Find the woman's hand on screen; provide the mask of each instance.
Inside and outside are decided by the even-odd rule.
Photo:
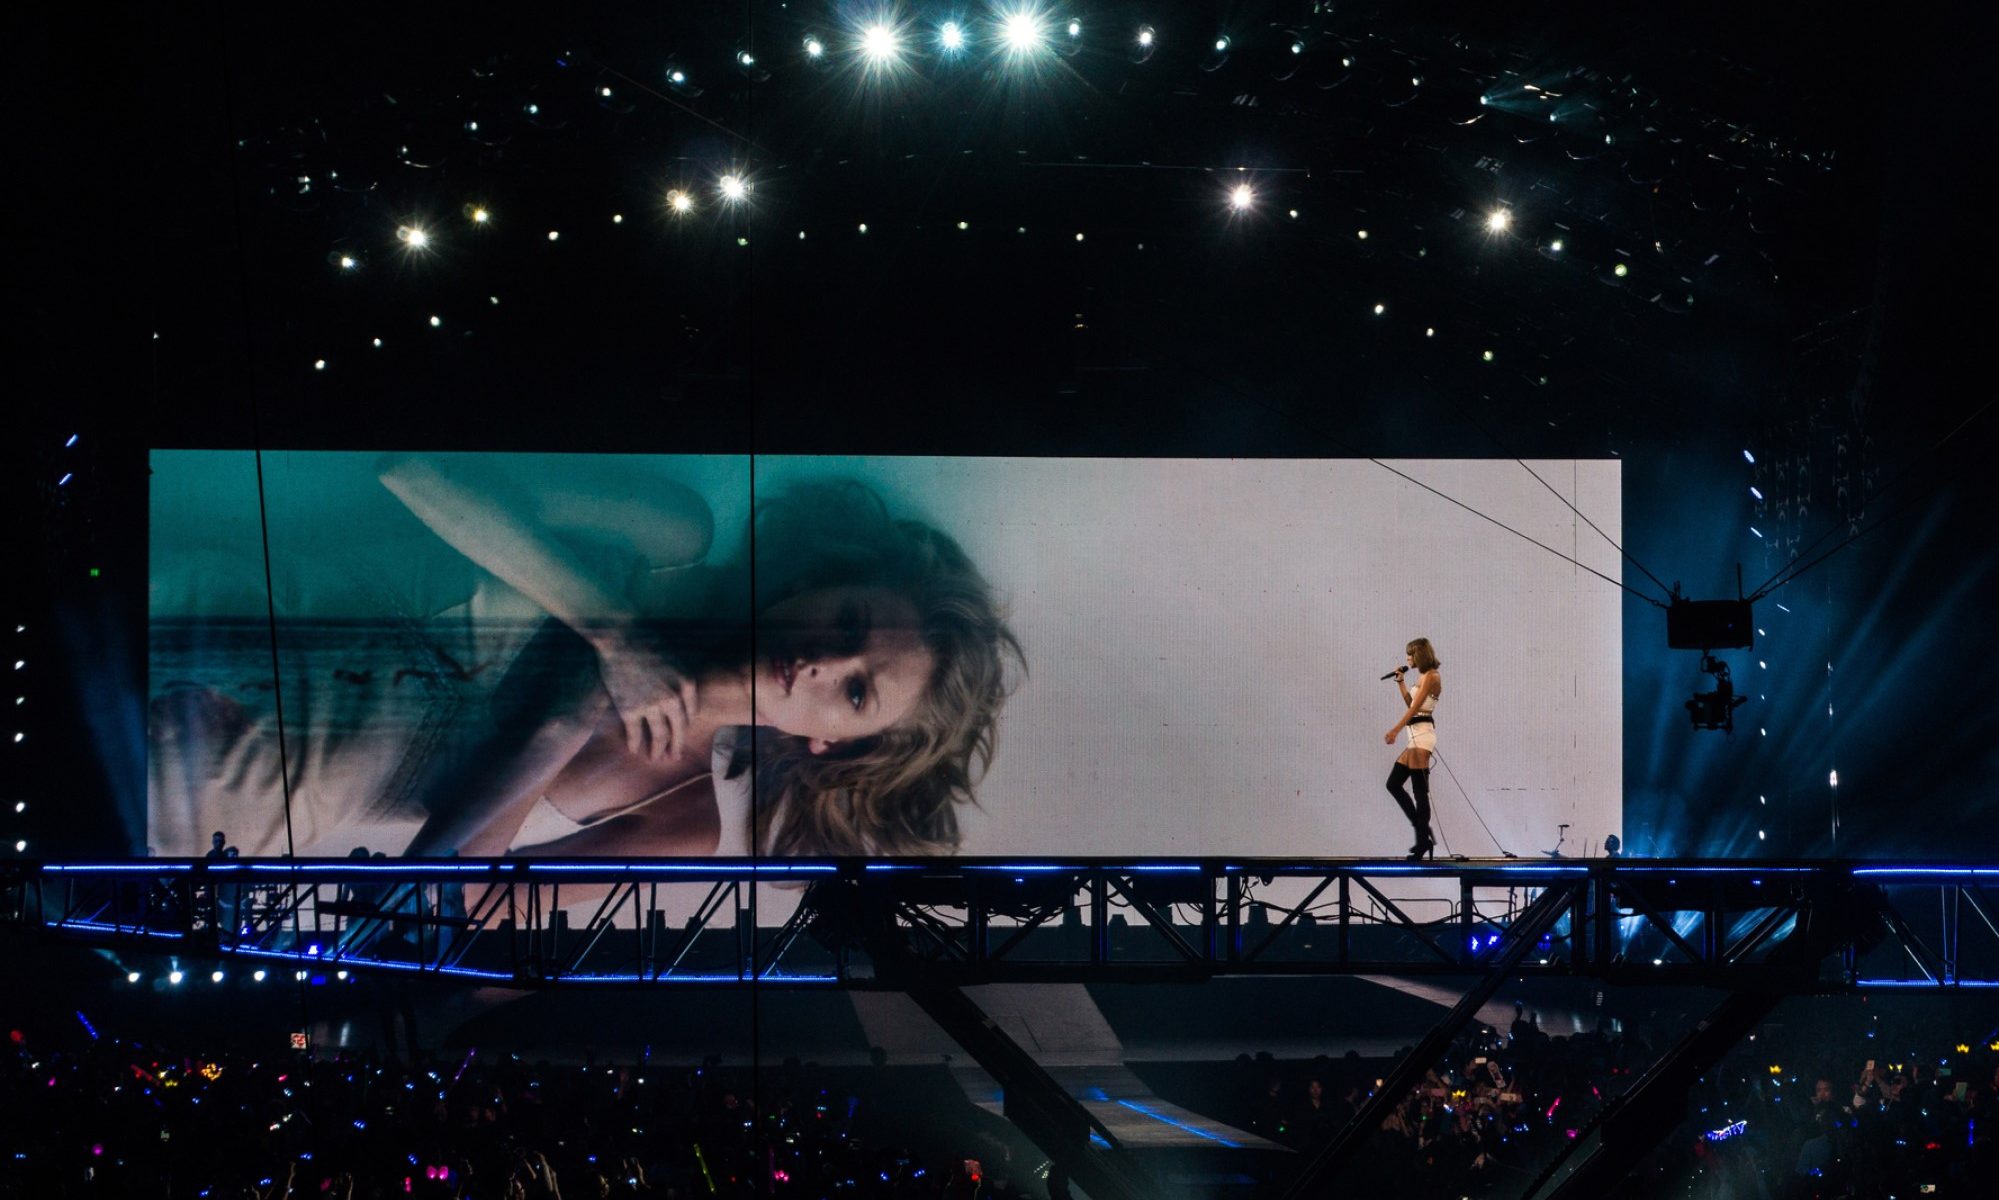
[[[691,717],[698,707],[698,685],[673,664],[655,652],[625,640],[612,639],[598,645],[601,678],[624,727],[629,752],[657,762],[684,747]]]
[[[1390,729],[1384,736],[1384,744],[1393,745],[1396,735],[1396,730]]]

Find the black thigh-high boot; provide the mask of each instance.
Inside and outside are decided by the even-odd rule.
[[[1414,813],[1412,820],[1417,830],[1417,845],[1411,852],[1419,856],[1429,853],[1434,846],[1434,837],[1431,830],[1431,809],[1429,791],[1430,769],[1411,770],[1411,782],[1414,794]]]
[[[1427,826],[1417,824],[1417,808],[1405,785],[1413,773],[1409,767],[1398,761],[1393,767],[1386,783],[1386,787],[1417,832],[1420,841],[1422,835]]]

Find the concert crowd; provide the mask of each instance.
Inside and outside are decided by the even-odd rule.
[[[1871,1016],[1846,1037],[1773,1022],[1743,1041],[1700,1080],[1681,1128],[1624,1180],[1619,1194],[1635,1197],[1747,1197],[1780,1200],[1993,1195],[1999,1172],[1999,1011],[1974,1030],[1912,1037]],[[1359,1194],[1414,1196],[1518,1195],[1569,1140],[1589,1137],[1593,1120],[1669,1048],[1665,1036],[1598,1031],[1551,1037],[1519,1007],[1509,1030],[1477,1026],[1388,1115],[1355,1162],[1370,1187]],[[1300,1150],[1320,1144],[1348,1122],[1386,1068],[1351,1056],[1286,1066],[1264,1058],[1248,1065],[1237,1115],[1249,1129]]]
[[[882,1068],[830,1070],[790,1061],[757,1077],[714,1061],[697,1068],[640,1063],[562,1067],[489,1051],[408,1063],[350,1055],[202,1053],[101,1037],[82,1013],[71,1039],[13,1033],[0,1064],[0,1197],[126,1196],[218,1200],[429,1198],[515,1200],[725,1196],[949,1198],[1070,1196],[1060,1173],[983,1110],[911,1097]],[[1999,1173],[1999,1030],[1892,1030],[1870,1015],[1849,1036],[1771,1021],[1702,1077],[1679,1128],[1621,1184],[1620,1196],[1770,1199],[1986,1195]],[[1666,1049],[1666,1033],[1591,1031],[1550,1037],[1523,1011],[1507,1030],[1477,1026],[1390,1113],[1353,1162],[1355,1195],[1514,1196]],[[1197,1107],[1294,1150],[1311,1150],[1345,1125],[1388,1066],[1353,1056],[1290,1063],[1242,1058],[1237,1099]],[[1245,1169],[1273,1191],[1298,1168],[1296,1154],[1254,1156]]]
[[[639,1065],[564,1067],[487,1053],[411,1065],[362,1057],[210,1055],[97,1037],[74,1046],[44,1047],[17,1031],[4,1057],[4,1164],[0,1164],[0,1197],[151,1197],[199,1200],[381,1200],[392,1197],[474,1200],[600,1200],[607,1197],[774,1196],[888,1198],[997,1197],[1050,1194],[1047,1163],[1014,1159],[1010,1139],[978,1131],[979,1110],[956,1114],[953,1146],[911,1144],[923,1125],[866,1074],[847,1073],[840,1086],[793,1061],[752,1088],[748,1071]],[[1053,1195],[1065,1195],[1058,1171]]]

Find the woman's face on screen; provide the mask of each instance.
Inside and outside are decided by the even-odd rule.
[[[810,740],[815,754],[835,744],[879,734],[910,717],[934,673],[937,660],[918,634],[918,614],[909,599],[892,589],[870,586],[845,586],[807,591],[772,606],[758,619],[753,697],[755,721]]]

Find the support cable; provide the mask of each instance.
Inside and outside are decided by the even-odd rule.
[[[250,266],[245,256],[240,140],[232,137],[229,155],[234,243],[239,272],[238,287],[243,315],[244,346],[253,454],[256,468],[258,512],[270,642],[274,705],[280,762],[280,776],[288,861],[297,862],[292,810],[292,799],[282,694],[282,671],[279,650],[262,451],[261,420],[256,376],[255,327],[251,319]],[[216,12],[225,125],[232,132],[236,129],[235,88],[237,79],[233,71],[222,12]],[[311,1025],[306,986],[295,974],[301,1022],[309,1032]],[[290,908],[295,943],[301,932],[297,881],[293,878]]]

